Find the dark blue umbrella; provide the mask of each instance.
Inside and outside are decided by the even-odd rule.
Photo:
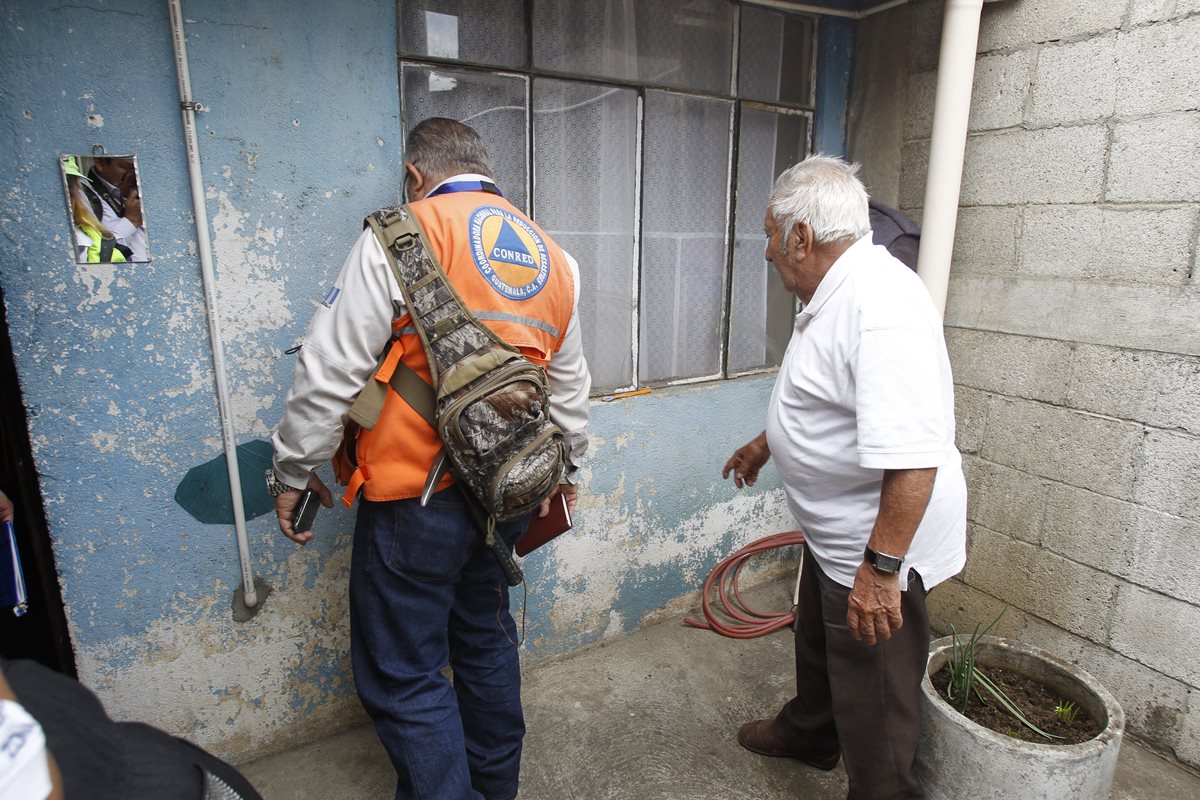
[[[190,469],[179,484],[175,493],[175,501],[201,523],[234,524],[234,518],[226,457],[223,453],[217,457]],[[273,448],[269,441],[255,440],[237,446],[239,474],[245,519],[252,519],[274,510],[274,500],[266,490],[264,476],[266,469],[272,466]]]

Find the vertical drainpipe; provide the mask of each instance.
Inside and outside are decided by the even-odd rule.
[[[945,6],[938,71],[934,116],[922,222],[922,234],[918,260],[918,273],[925,283],[940,313],[944,315],[961,184],[982,5],[993,0],[945,0]]]
[[[228,473],[242,577],[242,603],[252,616],[259,603],[251,563],[242,496],[235,435],[232,424],[232,413],[225,371],[225,363],[216,294],[203,184],[194,113],[201,108],[192,98],[182,13],[179,0],[170,0],[169,7],[181,103],[181,108],[201,271],[205,292],[220,420]],[[239,609],[235,593],[235,618]]]

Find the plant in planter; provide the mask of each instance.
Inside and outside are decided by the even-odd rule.
[[[928,800],[1010,800],[1100,800],[1109,796],[1124,726],[1124,714],[1113,696],[1084,671],[1041,650],[1006,639],[987,635],[991,625],[981,634],[978,630],[964,646],[956,635],[934,641],[922,686],[922,723],[917,762]],[[1044,687],[1051,699],[1034,708],[1019,708],[989,673],[1006,673]],[[959,710],[974,696],[987,698],[989,704],[1002,709],[1007,716],[995,731],[971,720]],[[1079,729],[1085,716],[1097,722],[1098,733],[1077,744],[1056,744],[1067,731]],[[938,674],[952,661],[957,666],[950,671],[958,685],[952,692],[953,706],[934,684],[934,676],[944,686],[948,676]],[[1037,711],[1037,722],[1028,719]]]
[[[952,625],[952,647],[944,668],[936,677],[944,678],[944,683],[935,682],[945,699],[961,713],[975,722],[998,732],[1033,741],[1040,741],[1036,737],[1061,744],[1076,744],[1087,740],[1099,733],[1101,728],[1085,712],[1080,719],[1080,709],[1076,703],[1055,698],[1043,685],[1024,676],[1002,670],[984,672],[977,666],[976,659],[982,637],[987,635],[1005,613],[1007,606],[981,633],[978,625],[969,640],[961,641]],[[1009,696],[1009,690],[1021,699],[1019,703]],[[1030,720],[1036,717],[1038,724]]]

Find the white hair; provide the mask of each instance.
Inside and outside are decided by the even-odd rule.
[[[817,154],[810,156],[782,173],[775,181],[769,200],[769,209],[781,231],[782,249],[786,255],[788,235],[797,223],[806,223],[813,229],[814,244],[826,244],[849,238],[858,239],[870,232],[867,191],[856,175],[860,166],[848,163],[839,158]]]

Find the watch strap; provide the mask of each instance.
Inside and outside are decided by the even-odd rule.
[[[268,493],[274,498],[294,489],[291,486],[282,481],[276,473],[273,467],[265,469],[265,479]]]

